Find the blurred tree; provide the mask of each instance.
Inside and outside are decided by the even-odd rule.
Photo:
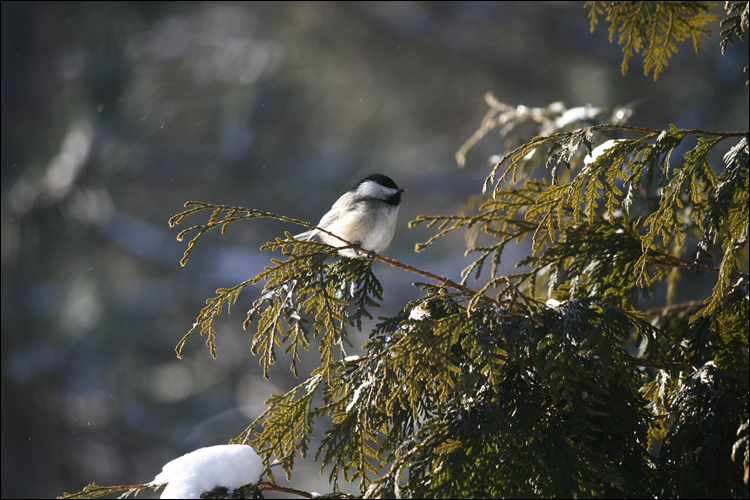
[[[730,133],[677,129],[658,130],[624,125],[631,112],[626,106],[610,112],[591,106],[569,109],[557,102],[543,108],[505,105],[487,94],[489,110],[479,130],[456,155],[461,166],[472,146],[499,126],[502,138],[524,123],[537,123],[537,137],[500,158],[486,179],[484,193],[470,200],[459,215],[421,216],[411,223],[437,225],[439,233],[416,249],[421,252],[440,236],[466,227],[470,253],[478,255],[459,283],[381,256],[374,259],[430,279],[431,283],[415,283],[425,293],[373,329],[363,357],[347,356],[348,327],[360,327],[384,294],[369,259],[331,259],[334,249],[322,243],[296,240],[289,234],[263,246],[284,254],[255,278],[216,292],[178,347],[178,356],[192,332],[199,328],[216,356],[214,319],[250,285],[265,280],[264,291],[248,313],[246,325],[258,320],[253,346],[267,377],[278,346],[293,352],[292,369],[315,337],[320,341],[320,364],[308,379],[284,395],[270,396],[267,410],[232,442],[251,444],[263,458],[270,479],[241,494],[260,495],[263,489],[274,489],[271,465],[280,464],[289,478],[297,455],[306,456],[316,420],[329,415],[334,421],[317,453],[337,493],[339,480],[356,481],[365,497],[679,497],[748,498],[748,271],[749,167],[748,132]],[[253,209],[189,202],[187,210],[171,219],[172,226],[208,209],[210,221],[184,230],[179,237],[194,233],[182,263],[206,231],[242,220],[268,217],[313,227],[307,223]],[[534,244],[518,273],[502,277],[497,271],[506,244],[529,237]],[[641,46],[674,46],[652,38],[663,35],[661,28],[643,31],[636,22],[631,31],[649,40],[629,42],[624,61]],[[661,26],[663,13],[655,2],[634,2],[646,25]],[[696,298],[675,301],[678,279],[694,279]],[[679,17],[685,8],[705,21],[706,2],[686,2],[667,15]],[[718,166],[710,157],[715,146],[726,140],[737,140]],[[656,77],[667,60],[649,51],[652,67]],[[680,166],[673,165],[672,153],[688,144]],[[477,291],[468,287],[468,279],[489,275]],[[747,25],[745,14],[730,33],[740,36]],[[81,495],[94,495],[112,490],[91,486]],[[705,275],[716,276],[711,290],[699,278]],[[624,9],[615,2],[597,2],[605,8]],[[738,11],[736,4],[726,6],[730,16]],[[539,148],[548,146],[546,160]]]

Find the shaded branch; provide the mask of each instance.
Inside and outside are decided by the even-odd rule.
[[[259,488],[265,491],[274,491],[296,495],[305,498],[312,498],[315,496],[309,492],[288,487],[283,487],[267,481],[262,481],[256,484]],[[353,497],[347,496],[343,498],[355,498]]]
[[[659,361],[651,360],[641,357],[631,356],[635,365],[651,368],[661,369],[664,370],[675,369],[679,371],[692,372],[696,371],[698,368],[694,365],[683,363],[670,363],[666,364]]]
[[[700,264],[695,264],[684,259],[666,254],[661,254],[658,258],[664,258],[669,260],[671,262],[666,262],[658,260],[659,259],[651,261],[650,265],[665,267],[673,267],[689,269],[695,269],[719,273],[721,268]],[[736,269],[731,272],[735,277],[748,278],[749,274]]]
[[[684,309],[688,309],[688,308],[701,306],[705,303],[701,300],[692,301],[681,303],[663,307],[658,307],[652,308],[648,310],[643,313],[647,316],[664,316],[670,312],[677,310]]]
[[[697,135],[716,136],[724,138],[735,137],[743,137],[748,135],[749,131],[741,132],[718,132],[706,131],[698,129],[683,130],[688,135]],[[615,125],[610,128],[615,129],[629,130],[650,133],[661,133],[663,130],[624,125]]]

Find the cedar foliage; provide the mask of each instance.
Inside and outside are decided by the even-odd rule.
[[[677,129],[654,130],[624,125],[632,111],[625,106],[610,113],[591,106],[569,109],[557,102],[541,109],[506,105],[487,94],[488,112],[476,133],[455,155],[462,167],[472,147],[498,127],[502,139],[526,122],[538,124],[537,136],[501,157],[487,176],[483,190],[456,215],[422,215],[409,224],[436,227],[436,235],[415,249],[419,251],[455,229],[468,231],[470,263],[460,284],[379,256],[375,259],[434,279],[416,284],[424,294],[393,315],[380,317],[361,358],[347,356],[348,328],[360,328],[384,295],[371,259],[333,259],[333,247],[284,235],[262,248],[281,252],[262,273],[231,288],[217,290],[177,349],[179,357],[188,338],[199,328],[216,357],[214,318],[234,305],[245,287],[264,281],[264,289],[249,311],[244,326],[254,325],[253,349],[267,377],[278,347],[292,353],[292,371],[315,338],[319,346],[320,364],[305,381],[285,394],[269,396],[267,409],[233,442],[253,445],[269,468],[277,462],[290,478],[296,456],[307,456],[317,420],[333,421],[316,453],[336,492],[340,480],[356,481],[365,497],[674,497],[747,498],[750,451],[748,436],[748,325],[750,321],[748,283],[749,158],[748,134]],[[644,47],[646,73],[660,74],[677,41],[692,35],[697,49],[710,16],[707,2],[590,2],[592,26],[606,9],[611,38],[620,22],[625,44],[624,72],[630,57]],[[308,223],[252,209],[188,201],[188,209],[169,220],[172,226],[206,210],[210,220],[182,231],[178,238],[194,233],[181,263],[185,264],[199,238],[216,227],[224,231],[239,220],[267,217],[313,227]],[[517,265],[523,269],[506,277],[497,273],[507,243],[531,240],[531,253]],[[674,303],[677,283],[711,275],[714,286],[698,300]],[[747,26],[736,3],[729,5],[722,49]],[[733,144],[719,163],[711,152],[725,140]],[[672,157],[677,147],[688,147],[680,160]],[[468,286],[481,277],[486,283],[474,291]]]
[[[646,77],[653,68],[655,81],[668,63],[668,59],[677,51],[677,43],[692,38],[696,53],[700,50],[702,37],[711,35],[709,30],[703,26],[720,18],[708,11],[717,6],[715,2],[699,1],[587,1],[592,33],[598,21],[598,17],[606,12],[606,20],[610,21],[609,36],[610,43],[614,40],[615,32],[619,30],[618,44],[623,45],[624,58],[621,66],[623,75],[627,72],[629,58],[643,50],[644,62],[644,73]],[[727,39],[731,44],[731,34],[737,34],[736,29],[732,28]],[[722,51],[727,43],[722,42]]]

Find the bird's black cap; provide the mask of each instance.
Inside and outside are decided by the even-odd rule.
[[[368,181],[372,181],[376,182],[381,185],[388,188],[399,190],[398,186],[395,183],[391,178],[382,174],[376,173],[372,174],[358,182],[354,187],[355,189],[364,182]],[[405,191],[404,189],[400,191]]]

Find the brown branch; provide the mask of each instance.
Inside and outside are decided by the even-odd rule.
[[[445,277],[441,276],[404,264],[399,261],[376,254],[373,260],[378,260],[390,265],[393,267],[402,269],[410,272],[415,273],[427,278],[437,281],[441,286],[453,288],[462,292],[466,292],[476,296],[478,292]],[[490,297],[483,295],[482,297],[488,301],[498,305],[507,303],[507,301],[498,301]]]
[[[700,264],[696,264],[681,258],[666,254],[660,254],[656,260],[652,260],[649,265],[668,267],[673,267],[689,269],[696,269],[719,273],[721,268]],[[748,278],[748,273],[736,269],[731,272],[736,277]],[[660,258],[664,258],[669,260],[672,262],[665,262],[658,260]]]
[[[743,137],[749,134],[750,132],[717,132],[705,131],[698,129],[685,130],[686,134],[697,135],[701,135],[725,137]],[[646,128],[633,126],[621,125],[615,125],[613,128],[643,132],[652,133],[656,133],[658,134],[664,132],[664,130]]]
[[[152,489],[157,490],[165,486],[165,484],[160,485],[156,485],[149,483],[144,484],[126,485],[103,487],[96,485],[90,485],[81,492],[72,494],[66,493],[56,498],[61,499],[90,498],[87,494],[92,491],[99,492],[106,490],[111,493],[117,491],[131,491],[135,490]],[[256,486],[262,490],[274,491],[296,495],[305,498],[314,498],[313,494],[306,491],[296,489],[288,487],[283,487],[267,481],[259,481]],[[344,494],[341,498],[356,498],[356,497]]]
[[[94,498],[119,491],[128,491],[148,489],[153,488],[155,491],[165,485],[156,486],[149,483],[144,484],[128,485],[105,486],[101,486],[91,483],[85,487],[82,491],[74,493],[68,493],[66,492],[61,495],[56,497],[57,499],[66,500],[90,498]]]
[[[313,494],[306,491],[296,489],[288,487],[283,487],[267,481],[262,481],[257,483],[258,487],[264,490],[273,491],[292,494],[306,498],[313,498]]]
[[[480,293],[445,277],[431,273],[400,262],[394,259],[384,257],[373,252],[369,252],[373,260],[377,260],[385,263],[393,267],[402,269],[422,276],[437,281],[443,287],[449,287],[462,292],[466,292],[475,296]],[[508,300],[500,301],[485,295],[480,296],[490,302],[496,305],[507,305],[515,302]],[[341,248],[351,248],[359,250],[359,246],[345,240],[337,236],[338,239],[349,244]],[[328,256],[333,257],[339,254],[333,253]],[[366,252],[364,249],[360,251]]]
[[[699,300],[692,301],[661,307],[652,308],[643,313],[647,316],[664,316],[670,312],[677,310],[683,309],[687,309],[692,307],[696,307],[704,304],[705,301]]]
[[[432,279],[440,283],[441,287],[449,287],[470,294],[475,297],[479,297],[497,306],[516,306],[521,309],[524,314],[527,314],[530,310],[529,306],[512,299],[498,300],[493,298],[465,286],[457,283],[447,278],[404,264],[399,261],[375,254],[374,260],[379,260],[392,266],[398,268]],[[538,302],[535,298],[520,295],[525,299],[525,302]]]
[[[159,488],[149,483],[144,483],[146,484],[126,485],[121,485],[116,487],[120,489],[121,490],[136,490],[149,489],[153,488],[154,490],[159,489]]]

